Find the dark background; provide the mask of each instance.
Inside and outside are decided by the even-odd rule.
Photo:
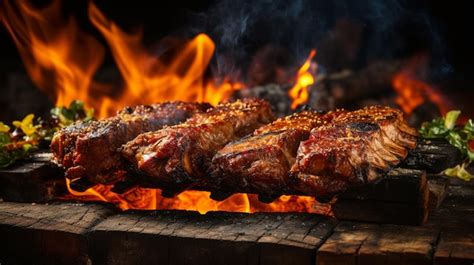
[[[327,70],[341,70],[348,67],[356,69],[365,67],[370,61],[409,57],[418,53],[427,53],[430,59],[430,79],[462,102],[470,99],[472,89],[474,64],[474,43],[471,37],[474,11],[474,1],[465,0],[447,1],[378,0],[370,1],[346,1],[318,0],[284,1],[280,0],[240,1],[147,1],[143,0],[125,1],[95,0],[94,3],[110,18],[120,25],[123,29],[132,31],[142,27],[145,35],[144,44],[151,44],[166,36],[177,36],[188,38],[199,32],[207,32],[216,43],[217,53],[212,64],[219,74],[227,74],[239,67],[246,74],[256,53],[264,47],[270,45],[281,47],[289,55],[283,55],[281,59],[283,63],[299,65],[306,56],[311,48],[323,46],[327,40],[335,36],[341,21],[354,25],[351,32],[355,31],[360,39],[354,60],[349,63],[330,63],[338,60],[338,53],[318,54],[323,65],[327,63]],[[13,42],[3,26],[0,26],[0,85],[4,86],[6,76],[12,73],[24,73],[23,65]],[[79,22],[81,28],[103,41],[102,37],[93,27],[87,17],[87,1],[63,1],[63,16],[74,16]],[[114,65],[109,53],[103,65]],[[49,1],[32,1],[39,7],[47,5]],[[13,103],[0,101],[1,109]],[[218,56],[233,58],[231,63]],[[243,78],[248,78],[244,73]]]

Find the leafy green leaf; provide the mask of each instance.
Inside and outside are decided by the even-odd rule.
[[[427,122],[423,123],[423,124],[419,131],[422,137],[429,139],[435,139],[444,138],[448,135],[449,129],[445,128],[444,120],[440,118],[436,118],[438,119],[435,119],[431,122]]]
[[[464,126],[463,130],[471,134],[474,134],[474,121],[473,123],[472,119],[469,119],[465,125]]]

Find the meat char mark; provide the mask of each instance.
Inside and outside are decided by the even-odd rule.
[[[218,198],[224,198],[228,193],[232,193],[235,189],[252,193],[257,193],[271,198],[288,192],[288,173],[295,160],[298,147],[301,141],[306,140],[309,136],[311,129],[329,123],[332,116],[310,111],[302,111],[275,121],[254,131],[252,135],[228,144],[217,153],[212,160],[211,173],[212,180],[210,185],[215,187],[212,196]]]
[[[387,107],[373,106],[354,111],[341,113],[335,117],[332,123],[313,129],[308,140],[302,142],[297,153],[297,159],[291,170],[290,185],[295,189],[307,195],[320,196],[332,195],[342,191],[353,185],[375,182],[387,171],[407,156],[409,150],[415,148],[417,132],[409,127],[403,119],[403,115],[400,111]]]
[[[178,125],[164,128],[158,131],[142,134],[122,147],[122,153],[138,170],[139,183],[149,187],[162,188],[165,194],[171,196],[200,182],[205,182],[212,157],[229,142],[240,138],[250,133],[257,128],[274,120],[274,116],[268,103],[262,100],[254,99],[247,99],[228,103],[222,103],[202,114],[197,115],[183,123]]]
[[[57,163],[61,164],[66,170],[66,176],[71,179],[87,177],[92,183],[110,184],[122,179],[125,174],[124,161],[117,149],[141,133],[159,129],[166,125],[173,125],[184,121],[196,113],[203,112],[211,106],[207,104],[174,102],[150,105],[142,105],[134,107],[128,107],[118,112],[116,116],[102,120],[76,123],[61,130],[52,138],[51,149]]]

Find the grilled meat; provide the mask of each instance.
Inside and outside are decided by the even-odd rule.
[[[206,179],[208,168],[215,153],[229,142],[240,138],[250,133],[257,128],[272,121],[274,117],[268,103],[262,100],[248,99],[229,103],[223,103],[205,113],[197,115],[183,123],[178,125],[164,128],[158,131],[142,134],[124,146],[121,153],[136,166],[141,176],[140,183],[144,186],[162,188],[169,197]]]
[[[329,123],[332,116],[318,113],[311,111],[304,111],[279,119],[254,131],[254,133],[250,136],[228,144],[215,155],[212,161],[211,171],[212,185],[216,188],[213,192],[213,196],[218,197],[225,196],[227,192],[231,193],[235,189],[246,192],[263,194],[269,197],[281,195],[287,191],[288,172],[295,161],[296,153],[299,145],[301,141],[308,139],[311,129]]]
[[[374,182],[385,172],[405,158],[409,150],[415,147],[417,133],[406,124],[400,111],[387,107],[372,106],[351,112],[342,112],[334,118],[330,124],[313,129],[308,140],[302,142],[298,150],[296,162],[291,169],[290,183],[293,188],[305,194],[317,196],[331,195],[344,190],[353,185]]]
[[[148,106],[144,105],[133,107],[128,107],[118,112],[116,116],[104,120],[85,122],[78,122],[59,131],[54,137],[51,144],[51,149],[57,162],[66,168],[66,176],[71,179],[86,177],[92,182],[107,184],[113,183],[121,179],[125,175],[124,161],[117,149],[141,133],[159,129],[166,125],[173,125],[184,121],[196,113],[203,112],[211,106],[207,104],[172,102],[152,105]]]

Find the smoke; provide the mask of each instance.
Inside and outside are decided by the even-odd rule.
[[[358,1],[348,0],[335,1],[329,0],[222,0],[216,2],[206,11],[193,16],[190,34],[202,32],[209,34],[217,46],[214,70],[219,76],[240,74],[248,78],[247,73],[252,64],[259,63],[253,60],[263,48],[268,51],[268,46],[278,47],[276,57],[284,49],[290,57],[282,63],[296,64],[293,68],[303,62],[311,49],[318,48],[317,60],[329,71],[345,68],[358,68],[366,66],[370,61],[409,57],[419,53],[429,53],[435,63],[432,71],[449,68],[444,59],[444,46],[437,26],[427,12],[426,6],[415,1],[401,0],[362,0]],[[287,67],[281,65],[272,67]]]

